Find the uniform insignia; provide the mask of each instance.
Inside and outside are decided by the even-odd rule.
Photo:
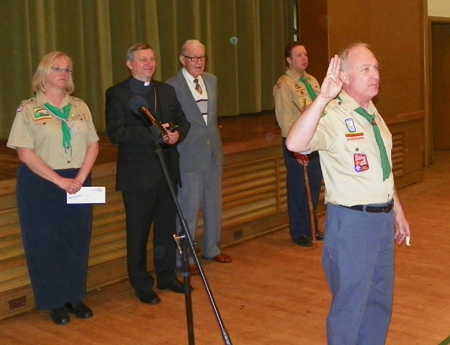
[[[48,111],[46,108],[42,107],[37,107],[33,109],[33,111],[35,120],[47,119],[52,118],[51,113],[50,115]]]
[[[84,114],[79,114],[73,113],[71,114],[70,115],[69,120],[72,124],[72,122],[75,123],[74,121],[77,121],[75,122],[86,120],[86,115]]]
[[[359,153],[355,153],[354,156],[354,168],[356,172],[361,172],[365,171],[369,169],[369,164],[367,159],[367,155]]]
[[[347,138],[347,141],[362,139],[364,139],[364,133],[362,132],[355,132],[353,133],[345,133],[345,137]]]
[[[309,97],[301,97],[299,100],[300,105],[304,108],[302,109],[304,109],[312,103]]]
[[[307,104],[307,100],[306,97],[302,97],[304,98],[300,98],[299,102],[301,107],[304,108],[305,108]]]
[[[23,104],[22,106],[21,104],[16,110],[17,113],[23,112],[22,111],[24,108]]]
[[[279,83],[276,84],[276,89],[281,89],[283,85],[280,81]]]
[[[354,122],[355,121],[351,118],[347,118],[349,119],[345,119],[345,123],[349,132],[356,132],[356,128]]]

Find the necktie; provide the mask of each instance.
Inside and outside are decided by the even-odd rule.
[[[63,111],[62,111],[58,108],[46,102],[45,107],[49,110],[55,115],[62,120],[63,143],[63,147],[64,147],[66,151],[67,149],[71,148],[71,136],[70,129],[67,123],[69,116],[71,108],[71,104],[67,104],[63,109]]]
[[[200,94],[202,94],[202,89],[200,84],[199,83],[198,79],[194,79],[194,83],[196,84],[195,86],[195,90]]]
[[[364,109],[360,107],[354,110],[356,112],[364,117],[368,122],[372,124],[372,126],[378,147],[380,152],[381,162],[383,174],[383,181],[387,179],[390,175],[391,171],[391,167],[388,158],[385,146],[383,140],[381,136],[380,130],[375,121],[374,122],[375,116],[370,114]]]
[[[313,102],[316,99],[317,95],[310,83],[308,82],[306,78],[302,77],[304,78],[300,78],[299,81],[301,81],[305,86],[309,95]]]

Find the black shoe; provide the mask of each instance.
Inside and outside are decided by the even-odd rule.
[[[70,318],[65,308],[63,307],[59,308],[58,308],[50,310],[50,316],[53,322],[58,325],[66,325],[70,323]]]
[[[316,240],[320,241],[324,240],[325,234],[322,232],[318,230],[316,230]]]
[[[302,236],[296,239],[293,239],[293,242],[300,246],[305,247],[310,247],[312,246],[312,242],[311,237],[307,236]]]
[[[180,281],[177,278],[170,283],[162,284],[158,284],[158,289],[165,290],[170,290],[176,293],[185,293],[185,284]],[[193,287],[189,287],[191,291],[193,291]]]
[[[76,317],[82,319],[88,319],[92,317],[94,312],[81,301],[78,303],[73,304],[71,303],[65,303],[65,309],[67,312],[75,314]]]
[[[150,290],[140,291],[136,291],[135,294],[139,299],[142,302],[148,304],[154,305],[160,303],[161,300],[157,294],[151,289]]]

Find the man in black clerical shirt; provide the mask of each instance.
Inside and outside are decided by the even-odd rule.
[[[153,253],[158,288],[170,290],[179,293],[185,293],[184,285],[178,280],[175,271],[175,243],[172,235],[176,233],[176,207],[155,151],[156,145],[160,145],[171,180],[176,190],[180,177],[177,144],[185,138],[190,126],[182,110],[173,87],[152,79],[156,68],[156,62],[153,49],[149,45],[140,43],[129,48],[126,63],[132,75],[126,80],[106,90],[106,119],[108,136],[112,142],[119,145],[117,164],[117,190],[121,191],[126,211],[127,255],[128,273],[131,284],[141,302],[151,304],[158,304],[161,300],[153,290],[154,279],[147,269],[147,245],[150,227],[154,226]],[[177,125],[176,131],[167,131],[168,140],[161,144],[159,137],[152,134],[151,123],[139,110],[140,106],[136,106],[136,100],[146,107],[164,127],[168,127],[169,123]]]

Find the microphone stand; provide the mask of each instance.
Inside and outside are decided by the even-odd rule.
[[[181,255],[182,269],[182,276],[184,277],[185,289],[185,299],[187,323],[189,345],[194,345],[195,343],[193,321],[193,317],[192,300],[190,282],[190,275],[188,263],[188,250],[189,248],[199,269],[207,294],[213,309],[220,328],[222,336],[226,345],[232,345],[232,343],[222,321],[221,317],[208,282],[195,250],[195,246],[191,236],[185,219],[183,216],[172,181],[165,162],[161,147],[158,142],[161,139],[156,136],[154,131],[151,131],[155,141],[155,151],[159,159],[167,183],[169,187],[172,198],[176,206],[177,211],[182,227],[182,231],[179,235],[173,234]]]

